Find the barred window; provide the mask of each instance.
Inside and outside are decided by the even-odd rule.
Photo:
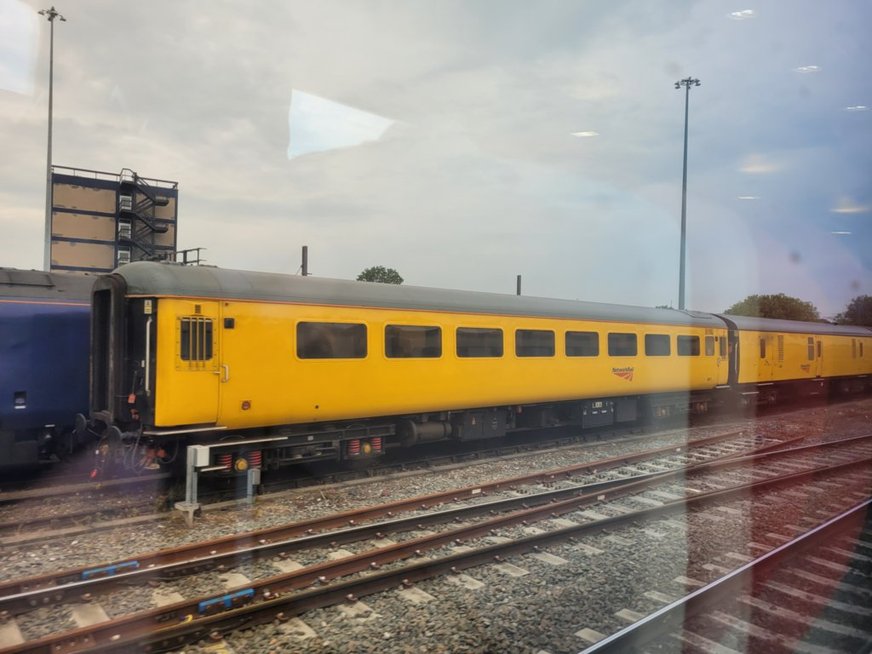
[[[554,356],[555,350],[555,335],[553,331],[545,330],[522,330],[520,329],[515,331],[515,346],[516,356],[521,357],[549,357]]]
[[[677,352],[679,356],[700,356],[700,340],[698,336],[677,336]]]
[[[367,354],[367,327],[363,324],[317,322],[299,322],[296,329],[297,342],[296,346],[298,358],[305,359],[365,358]]]
[[[385,330],[385,355],[390,358],[436,358],[441,356],[442,350],[441,327],[435,326],[386,325]]]
[[[501,329],[474,328],[457,328],[456,333],[456,351],[458,357],[503,357],[503,333]]]
[[[630,333],[608,333],[608,352],[610,356],[636,356],[637,352],[637,338],[636,334]]]
[[[565,335],[565,346],[566,356],[571,357],[595,357],[599,355],[599,341],[597,332],[571,332],[567,331]]]
[[[182,317],[180,321],[180,358],[184,361],[206,361],[213,358],[213,327],[211,319],[199,317]]]
[[[670,340],[668,335],[660,334],[645,334],[645,354],[648,356],[670,356]]]

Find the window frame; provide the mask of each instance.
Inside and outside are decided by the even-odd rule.
[[[396,323],[386,323],[384,326],[384,354],[386,358],[393,359],[437,359],[442,357],[443,349],[443,330],[441,326],[437,325],[402,324]],[[420,353],[416,352],[405,355],[401,355],[391,352],[391,346],[392,340],[388,330],[409,330],[421,332],[425,332],[423,337],[426,343],[428,337],[426,332],[435,330],[438,335],[438,342],[435,353],[431,354]],[[422,350],[435,347],[431,345],[425,345]],[[400,333],[395,335],[399,337]]]
[[[607,341],[608,355],[611,357],[633,357],[638,356],[638,335],[633,332],[608,332]],[[623,349],[624,345],[616,341],[620,337],[630,337],[626,340],[632,340],[632,352],[616,352],[620,345]]]
[[[214,337],[215,331],[212,317],[193,315],[191,316],[178,316],[179,343],[178,354],[179,360],[186,363],[205,363],[214,360]]]
[[[701,356],[701,345],[699,335],[681,334],[676,336],[676,355],[682,357],[694,357]],[[686,351],[684,344],[688,343],[691,344],[690,350]]]
[[[534,329],[516,328],[514,334],[515,356],[519,358],[549,358],[556,356],[556,334],[554,330],[542,329]],[[531,352],[530,351],[522,352],[522,347],[531,349],[543,347],[541,344],[522,344],[520,336],[523,334],[525,339],[527,337],[532,337],[532,335],[546,335],[550,337],[550,352],[546,354]],[[549,346],[546,343],[545,347]]]
[[[505,337],[503,329],[498,327],[461,327],[459,326],[455,328],[455,355],[457,358],[470,359],[491,359],[502,358],[505,354]],[[500,345],[498,354],[461,354],[461,337],[475,333],[484,334],[489,332],[499,334]],[[468,344],[462,347],[470,347]]]
[[[644,336],[644,348],[645,356],[660,357],[667,357],[671,356],[671,340],[669,334],[653,333],[646,333]],[[659,348],[662,351],[652,351]],[[662,350],[665,343],[665,351]]]
[[[600,355],[600,333],[595,331],[587,331],[567,330],[564,334],[564,350],[565,356],[574,358],[597,357]],[[588,339],[594,346],[593,353],[577,353],[591,343],[582,344],[579,348],[579,344],[574,344],[570,348],[570,335],[575,336],[593,336],[593,339]]]
[[[368,341],[369,333],[368,324],[361,322],[356,322],[305,320],[300,320],[296,322],[294,329],[294,336],[295,340],[294,349],[295,356],[300,360],[311,361],[338,360],[355,360],[366,359],[369,354],[369,348]],[[358,354],[351,356],[312,356],[308,355],[304,356],[301,352],[301,337],[300,328],[304,325],[315,325],[331,327],[353,327],[362,328],[362,340],[358,337],[356,341],[363,344],[362,354]],[[307,347],[312,344],[306,343]]]

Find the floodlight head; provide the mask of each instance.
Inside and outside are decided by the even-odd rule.
[[[680,82],[675,82],[675,88],[676,90],[680,89]]]
[[[695,79],[694,82],[695,86],[700,86],[701,84],[700,80],[699,79]]]
[[[61,22],[67,22],[67,20],[63,15],[59,16]]]

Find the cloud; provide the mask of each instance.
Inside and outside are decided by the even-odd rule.
[[[756,12],[750,8],[742,10],[731,12],[728,15],[730,19],[739,21],[753,18],[756,16]]]

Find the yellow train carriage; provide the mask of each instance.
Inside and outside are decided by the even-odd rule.
[[[613,421],[636,419],[640,409],[639,398],[652,397],[658,414],[687,403],[688,394],[699,393],[698,403],[709,402],[706,393],[728,384],[727,325],[709,314],[309,278],[152,263],[134,263],[101,280],[95,293],[95,350],[114,352],[108,361],[96,361],[106,372],[95,371],[92,413],[108,422],[138,423],[150,435],[311,425],[385,417],[409,417],[420,425],[434,418],[427,414],[501,408],[508,410],[483,416],[500,423],[494,431],[501,434],[516,421],[526,425],[522,407],[589,399],[570,411]]]
[[[864,380],[872,375],[872,333],[867,328],[816,323],[732,316],[722,316],[731,328],[731,337],[735,352],[735,370],[730,382],[732,386],[747,393],[762,393],[768,401],[774,401],[779,389],[809,392],[823,392],[834,382],[842,391],[859,390],[866,385]]]

